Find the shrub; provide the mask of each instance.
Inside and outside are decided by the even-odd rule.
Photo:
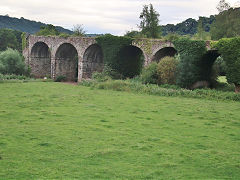
[[[144,67],[140,76],[140,78],[142,82],[142,83],[147,84],[157,84],[158,80],[157,69],[157,63],[155,62],[150,63],[147,67]]]
[[[103,82],[111,79],[122,79],[122,75],[115,70],[113,69],[109,66],[105,65],[102,72],[94,72],[92,75],[92,79],[93,79],[99,82]]]
[[[61,33],[60,32],[59,37],[66,38],[70,37],[72,35],[65,33]]]
[[[227,100],[240,101],[240,94],[238,94],[231,92],[226,92],[207,89],[188,90],[186,89],[178,88],[175,86],[167,86],[167,88],[163,86],[159,87],[158,85],[150,84],[145,85],[145,84],[140,83],[132,82],[128,80],[108,80],[110,81],[96,83],[95,81],[90,81],[82,83],[80,84],[93,88],[104,89],[109,90],[124,91],[136,93],[144,93],[152,95],[163,96],[170,97],[168,96],[177,97],[198,98],[202,99],[203,98],[208,99],[223,100]]]
[[[0,80],[25,80],[30,78],[28,77],[27,77],[23,75],[8,74],[3,75],[5,74],[0,74]]]
[[[7,49],[7,50],[0,53],[0,73],[5,74],[9,74],[24,75],[28,75],[28,70],[24,62],[24,60],[22,56],[17,50],[9,49]]]
[[[56,77],[55,82],[62,82],[66,81],[67,77],[66,79],[66,76],[62,75],[60,75]]]
[[[164,37],[165,41],[171,41],[172,42],[179,39],[180,37],[181,36],[176,33],[169,33]]]
[[[92,79],[93,79],[99,82],[103,82],[111,79],[110,75],[109,77],[105,72],[94,72],[92,75]]]
[[[234,83],[235,87],[236,87],[235,91],[238,92],[240,91],[240,37],[236,37],[236,38],[225,39],[221,39],[216,45],[216,46],[220,53],[226,63],[226,77],[228,82],[230,83]]]
[[[166,57],[165,57],[159,62],[157,67],[158,81],[159,84],[176,84],[176,73],[177,61],[174,57],[170,57],[168,56]]]

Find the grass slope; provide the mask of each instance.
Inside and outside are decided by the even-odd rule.
[[[87,87],[56,83],[39,83],[0,83],[0,179],[58,179],[62,178],[99,179],[238,179],[240,175],[240,102],[227,102],[171,97],[162,97],[103,90],[92,90]]]

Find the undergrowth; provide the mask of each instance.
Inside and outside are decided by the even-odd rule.
[[[176,96],[191,98],[201,98],[219,100],[225,100],[240,101],[240,94],[237,94],[233,92],[216,90],[210,89],[203,89],[189,90],[177,87],[178,86],[170,85],[164,85],[160,86],[152,84],[146,84],[146,85],[136,81],[128,80],[109,80],[104,82],[90,81],[83,81],[79,84],[81,85],[98,89],[114,90],[119,91],[124,91],[138,93],[143,93],[152,95],[165,96],[170,97],[168,96],[178,97]]]

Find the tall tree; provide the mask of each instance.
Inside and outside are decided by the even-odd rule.
[[[231,9],[222,12],[216,16],[216,20],[211,26],[211,31],[210,29],[211,36],[213,40],[217,40],[223,38],[229,38],[233,37],[240,36],[240,8],[234,8],[236,9],[231,8]]]
[[[160,14],[154,9],[152,4],[148,4],[150,5],[144,5],[141,13],[139,19],[140,17],[141,21],[139,27],[142,33],[148,37],[151,38],[156,38],[158,37],[160,32],[159,31],[158,25],[159,23],[159,18]]]
[[[18,49],[19,49],[19,45],[20,46],[16,36],[14,33],[14,31],[9,29],[0,29],[0,51],[3,51],[7,49],[7,48]]]
[[[216,6],[218,7],[216,7],[219,12],[220,13],[231,8],[230,4],[224,0],[220,0],[219,4]]]
[[[203,28],[203,18],[201,17],[199,17],[198,25],[197,32],[198,37],[202,40],[203,38],[204,29]]]

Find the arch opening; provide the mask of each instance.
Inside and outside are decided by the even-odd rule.
[[[153,57],[152,61],[154,61],[158,63],[158,61],[159,63],[161,59],[167,56],[173,57],[177,54],[177,50],[175,48],[171,47],[167,47],[163,48],[157,51]]]
[[[56,77],[60,76],[64,76],[65,77],[67,81],[77,81],[78,73],[78,54],[76,49],[72,44],[68,43],[65,43],[61,45],[58,48],[55,56],[56,60]]]
[[[47,44],[43,42],[39,42],[35,43],[31,50],[30,59],[31,74],[35,77],[38,78],[49,77],[50,79],[51,75],[51,55],[50,50]]]
[[[119,71],[118,72],[124,77],[122,78],[132,78],[140,74],[144,63],[144,55],[141,49],[135,46],[130,45],[124,47],[120,50],[118,55],[117,66],[119,66],[115,68]]]
[[[203,79],[209,82],[212,87],[215,86],[217,80],[219,76],[225,76],[224,62],[217,50],[209,50],[203,57],[202,63],[201,66],[203,68],[201,68],[203,72],[201,73],[204,75]]]
[[[89,46],[86,50],[83,56],[83,72],[82,77],[85,79],[90,79],[92,76],[93,72],[102,72],[104,67],[103,54],[102,49],[99,45],[95,44]]]

